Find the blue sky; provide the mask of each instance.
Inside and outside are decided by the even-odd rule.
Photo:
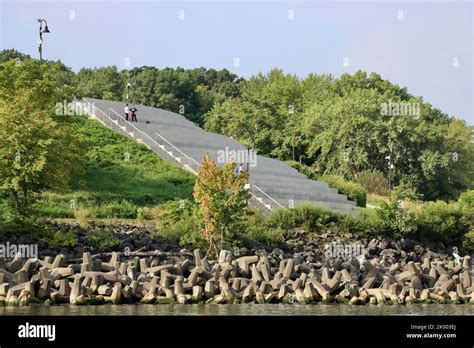
[[[308,73],[331,73],[337,76],[344,72],[353,72],[360,69],[381,74],[385,78],[407,88],[411,92],[445,112],[474,124],[474,112],[473,3],[456,1],[387,2],[383,1],[182,1],[28,1],[0,0],[0,49],[13,48],[37,57],[38,18],[46,18],[52,33],[44,35],[44,59],[59,59],[76,71],[83,67],[114,65],[123,70],[128,57],[131,67],[146,65],[161,67],[191,67],[226,68],[245,78],[276,67],[304,78]],[[235,67],[236,57],[240,64]],[[343,65],[345,58],[348,66]]]

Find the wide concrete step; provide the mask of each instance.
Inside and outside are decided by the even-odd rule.
[[[290,176],[294,177],[305,178],[305,176],[297,171],[297,170],[287,165],[286,163],[279,161],[262,156],[257,155],[256,160],[256,164],[254,167],[250,166],[250,173],[269,173],[275,176]],[[206,148],[202,148],[182,147],[178,148],[187,155],[199,162],[200,162],[205,154],[208,154],[219,166],[223,166],[226,162],[221,161],[221,156],[218,151],[218,150]],[[244,163],[244,168],[246,168],[246,162],[242,162]]]
[[[350,202],[355,204],[355,202],[348,200],[346,196],[327,192],[305,193],[301,191],[299,192],[281,192],[277,189],[262,188],[262,190],[268,194],[276,200],[282,199],[287,201],[294,200],[322,201],[332,201],[346,203]]]
[[[269,183],[273,185],[282,186],[290,186],[294,185],[297,186],[301,185],[305,187],[310,186],[316,189],[328,189],[333,190],[335,189],[330,189],[328,184],[324,182],[321,182],[308,179],[306,176],[282,175],[275,175],[270,172],[255,171],[251,170],[250,173],[250,180],[257,185],[261,184],[265,185]]]
[[[345,197],[345,195],[339,194],[337,190],[332,188],[312,186],[311,184],[296,184],[293,186],[287,185],[289,186],[282,185],[279,183],[271,183],[267,182],[263,182],[259,184],[254,184],[266,192],[270,192],[282,194],[290,194],[315,195],[324,195],[338,196]],[[252,184],[255,182],[251,182]]]
[[[151,122],[148,124],[159,124],[159,123],[179,126],[185,128],[200,128],[182,116],[176,113],[152,107],[141,105],[137,105],[138,112],[137,113],[138,122]],[[124,117],[124,103],[104,100],[89,98],[85,99],[94,104],[98,108],[105,112],[110,108],[123,117]]]

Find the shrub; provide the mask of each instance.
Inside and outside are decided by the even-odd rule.
[[[90,218],[90,213],[89,209],[81,207],[74,210],[74,216],[75,220],[79,223],[80,226],[85,227],[87,226],[88,222],[87,220]]]
[[[325,226],[337,224],[342,219],[341,214],[335,213],[325,208],[308,204],[304,204],[294,207],[296,208],[279,209],[274,212],[268,217],[267,222],[268,226],[285,229],[289,229],[297,227],[303,227],[307,229],[316,229]]]
[[[390,231],[387,230],[383,221],[377,216],[362,213],[357,216],[353,217],[349,220],[350,224],[348,230],[356,237],[376,237],[380,236],[389,235]]]
[[[470,215],[474,215],[474,190],[469,190],[462,193],[461,194],[458,200],[459,207],[463,213]]]
[[[112,202],[101,205],[93,210],[92,216],[96,218],[111,218],[115,217],[130,218],[137,218],[137,213],[138,207],[126,200],[122,200],[118,202]]]
[[[318,180],[328,183],[330,187],[335,188],[341,193],[347,195],[348,198],[357,202],[357,205],[361,207],[365,207],[367,198],[367,192],[365,188],[361,184],[345,180],[344,178],[338,175],[324,175]]]
[[[65,204],[51,204],[38,200],[31,205],[31,209],[34,215],[39,217],[56,218],[74,218],[73,210]]]
[[[100,251],[111,249],[117,246],[122,242],[118,239],[113,232],[107,229],[99,229],[101,230],[96,230],[88,232],[86,238],[88,244],[96,248]]]
[[[15,215],[11,216],[7,214],[7,216],[3,216],[0,220],[0,235],[8,236],[13,235],[17,236],[26,235],[39,238],[46,235],[49,231],[45,223],[41,220],[35,217],[19,217]]]
[[[416,215],[412,212],[402,208],[397,200],[393,199],[389,202],[381,202],[376,212],[381,221],[381,226],[387,234],[397,237],[411,237],[416,234],[417,228]]]
[[[61,247],[74,247],[78,245],[78,239],[75,233],[71,230],[66,232],[59,230],[52,232],[48,235],[47,235],[42,238],[47,243]]]
[[[314,230],[318,231],[330,230],[337,233],[350,233],[355,237],[377,236],[390,234],[383,221],[373,214],[367,214],[362,212],[355,216],[348,214],[333,212],[321,207],[308,205],[301,205],[291,209],[281,209],[276,211],[269,216],[266,221],[266,225],[273,230],[286,230],[297,227],[301,227],[307,230]]]
[[[474,229],[472,229],[467,233],[465,234],[464,239],[462,245],[462,249],[466,252],[470,252],[470,253],[474,252]]]
[[[202,250],[206,250],[208,245],[206,241],[200,231],[199,222],[196,216],[193,214],[185,218],[183,218],[173,224],[164,225],[158,228],[157,233],[157,237],[182,246],[187,246],[193,249],[198,248]]]
[[[283,230],[279,228],[270,228],[266,226],[260,226],[256,225],[254,226],[249,226],[244,236],[245,238],[235,240],[233,246],[239,246],[245,244],[251,245],[249,241],[258,243],[262,245],[267,246],[273,245],[284,242],[284,237]]]
[[[157,231],[156,236],[157,239],[161,239],[180,245],[180,246],[189,245],[193,248],[200,248],[205,250],[207,245],[205,240],[201,233],[201,223],[198,216],[199,212],[196,206],[196,204],[187,199],[183,200],[176,200],[167,202],[155,207],[154,207]]]
[[[244,220],[240,229],[232,230],[227,241],[227,247],[231,249],[244,246],[252,248],[253,247],[257,247],[256,244],[262,247],[274,245],[284,241],[283,230],[279,228],[270,227],[261,212],[254,208],[249,208],[248,214],[246,215]]]
[[[296,161],[288,160],[290,161],[286,161],[286,163],[295,169],[299,172],[305,175],[309,178],[312,179],[316,179],[317,177],[317,175],[315,171],[312,167],[308,166]]]
[[[195,208],[196,204],[188,199],[184,199],[180,200],[176,199],[176,200],[166,202],[159,205],[153,208],[153,215],[159,227],[168,224],[172,224],[186,217],[191,216]],[[148,214],[151,214],[150,210]]]
[[[149,212],[149,208],[147,207],[139,207],[137,210],[137,220],[143,221],[144,220],[151,220],[150,217]]]
[[[416,189],[413,185],[401,182],[399,185],[393,188],[391,196],[396,200],[400,200],[415,201],[420,200],[424,197],[423,196],[422,194],[417,193]]]
[[[463,216],[458,204],[454,203],[449,204],[443,201],[427,202],[419,216],[419,223],[418,225],[420,236],[423,240],[435,242],[440,242],[452,245],[460,245],[465,235],[469,230],[469,225]]]
[[[361,172],[357,174],[357,182],[365,188],[368,193],[386,196],[390,194],[390,191],[388,187],[388,180],[381,171],[375,170],[366,170]]]

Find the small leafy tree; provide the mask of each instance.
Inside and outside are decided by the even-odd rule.
[[[250,192],[244,187],[248,182],[249,173],[244,173],[234,174],[236,163],[227,163],[223,168],[219,168],[207,153],[203,158],[195,185],[194,190],[194,197],[200,208],[204,226],[201,231],[204,237],[209,244],[208,255],[211,251],[217,256],[220,250],[224,249],[224,241],[229,232],[235,229],[239,229],[247,212],[247,201],[250,197]]]

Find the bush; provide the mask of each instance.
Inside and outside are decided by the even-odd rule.
[[[192,249],[198,248],[202,250],[206,250],[208,245],[201,232],[201,228],[199,226],[199,221],[194,214],[184,218],[183,218],[173,224],[169,224],[158,227],[156,235],[158,239],[162,239],[181,246],[186,246]]]
[[[86,238],[87,244],[96,248],[100,251],[104,251],[115,247],[120,245],[121,241],[117,238],[113,232],[107,229],[97,230],[88,232]]]
[[[382,201],[376,211],[381,222],[381,226],[387,234],[397,237],[413,237],[417,231],[417,222],[416,215],[410,211],[402,208],[397,200],[393,199],[389,203]]]
[[[269,216],[266,221],[266,226],[273,230],[286,230],[297,227],[302,227],[309,231],[314,230],[319,232],[327,230],[338,233],[350,233],[355,237],[371,237],[385,235],[389,234],[389,232],[381,219],[373,214],[367,214],[362,212],[356,216],[342,213],[336,213],[320,207],[308,205],[303,205],[290,209],[281,209],[276,211]]]
[[[279,228],[271,228],[264,226],[249,226],[244,236],[246,238],[239,239],[234,241],[234,246],[238,246],[246,244],[250,246],[252,243],[256,242],[264,246],[269,246],[284,242],[283,230]]]
[[[462,249],[466,252],[474,253],[474,229],[471,229],[466,235],[465,233],[464,239],[462,245]]]
[[[350,221],[349,219],[350,225],[348,229],[356,238],[363,237],[378,237],[388,235],[391,233],[386,229],[384,222],[377,216],[373,216],[373,214],[366,214],[362,213],[357,216],[353,217]]]
[[[325,226],[334,225],[340,222],[342,218],[342,214],[335,213],[325,208],[308,204],[303,204],[295,207],[296,208],[279,209],[274,212],[268,217],[267,222],[268,226],[285,229],[289,229],[297,227],[302,227],[308,229],[316,229]]]
[[[144,220],[150,220],[149,209],[148,207],[139,207],[137,210],[137,220],[143,221]]]
[[[461,194],[458,200],[459,207],[463,213],[470,215],[474,215],[474,190],[469,190],[462,193]]]
[[[318,179],[327,183],[328,183],[330,187],[335,188],[339,191],[339,193],[347,195],[348,198],[357,202],[357,205],[361,207],[365,207],[367,199],[367,192],[365,188],[361,184],[345,180],[343,177],[336,175],[324,175]]]
[[[138,207],[126,200],[122,200],[118,202],[112,202],[101,205],[94,209],[92,213],[92,217],[99,218],[112,218],[116,217],[127,218],[137,218],[137,213]]]
[[[387,196],[391,193],[387,185],[389,184],[387,179],[381,171],[375,170],[366,170],[361,172],[357,174],[357,182],[365,188],[367,192],[371,194],[375,194],[383,196]]]
[[[52,232],[48,235],[47,235],[42,238],[41,239],[50,244],[61,247],[76,247],[78,244],[78,239],[75,233],[71,230],[67,232],[61,231],[62,230],[59,230]]]
[[[187,199],[182,200],[176,200],[167,202],[155,207],[156,225],[157,229],[156,236],[157,239],[163,239],[181,246],[189,245],[193,248],[200,248],[205,250],[207,244],[201,233],[201,224],[198,216],[199,212],[195,203]]]
[[[86,227],[88,223],[88,221],[87,221],[90,217],[90,213],[89,209],[81,207],[79,208],[77,208],[74,212],[74,216],[75,220],[79,223],[81,227]]]
[[[317,177],[317,175],[315,171],[312,167],[308,166],[296,161],[288,160],[290,161],[286,161],[287,164],[295,169],[299,172],[305,175],[309,178],[312,179],[316,179]]]
[[[391,196],[396,200],[400,200],[415,201],[420,200],[424,197],[423,196],[422,194],[417,193],[416,189],[413,185],[401,182],[399,185],[394,188],[393,188]]]
[[[270,227],[261,212],[254,208],[249,208],[248,213],[245,217],[239,229],[235,229],[231,231],[228,236],[226,246],[227,248],[231,249],[244,246],[249,248],[256,247],[274,246],[284,241],[283,230],[279,228]]]
[[[453,203],[449,204],[443,201],[427,202],[419,216],[419,222],[418,227],[421,239],[434,242],[439,242],[451,245],[461,245],[464,235],[468,233],[469,229],[469,224],[464,218],[463,214],[457,203]]]

